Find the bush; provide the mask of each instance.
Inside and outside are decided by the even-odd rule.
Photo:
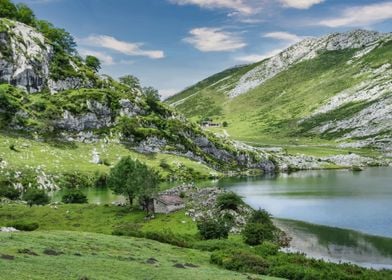
[[[275,229],[269,225],[267,225],[259,223],[247,223],[242,233],[243,239],[246,244],[253,246],[261,244],[264,241],[272,241],[274,238],[274,231]]]
[[[103,188],[107,187],[107,174],[105,173],[99,173],[98,171],[95,175],[94,183],[94,187],[99,188]]]
[[[7,226],[12,227],[18,230],[23,231],[33,231],[39,228],[39,224],[37,223],[32,223],[16,222],[17,223],[12,223],[7,225]]]
[[[237,210],[239,206],[243,205],[244,203],[241,197],[236,194],[232,192],[228,192],[230,193],[224,193],[219,195],[217,198],[216,206],[221,210]]]
[[[75,172],[71,173],[64,173],[60,179],[59,186],[64,189],[79,189],[93,187],[93,185],[92,181],[90,177],[84,174],[78,172]]]
[[[273,224],[271,215],[267,211],[263,209],[264,210],[259,209],[259,210],[254,211],[248,222],[253,223],[259,223],[272,225]]]
[[[267,241],[266,241],[259,245],[254,248],[256,253],[257,254],[263,257],[272,256],[278,254],[279,250],[279,246],[271,242]]]
[[[241,242],[235,242],[231,240],[219,240],[213,239],[215,240],[207,240],[199,241],[194,243],[193,248],[198,250],[211,252],[215,251],[226,250],[244,248],[244,249],[249,247],[245,245]]]
[[[21,195],[21,191],[17,189],[16,189],[10,185],[4,185],[0,187],[0,197],[4,197],[7,198],[11,200],[15,200],[19,199]],[[1,181],[0,184],[1,185],[2,185]]]
[[[227,239],[230,229],[231,228],[227,226],[223,220],[219,219],[215,220],[210,218],[206,218],[197,222],[197,227],[201,236],[201,238],[205,240],[214,239]]]
[[[229,270],[262,274],[266,274],[269,267],[269,263],[263,258],[259,256],[245,251],[235,250],[228,251],[218,251],[211,254],[210,263],[218,265]]]
[[[42,190],[34,188],[30,188],[24,193],[23,198],[28,204],[31,208],[34,205],[44,205],[48,204],[50,200],[49,197],[44,190]]]
[[[176,234],[169,230],[166,230],[162,232],[146,232],[145,234],[145,238],[154,240],[160,242],[170,244],[178,247],[189,248],[192,246],[190,241],[187,237]]]
[[[62,198],[62,202],[68,204],[81,204],[88,203],[88,200],[86,195],[84,194],[79,190],[68,190],[66,194],[64,194]]]

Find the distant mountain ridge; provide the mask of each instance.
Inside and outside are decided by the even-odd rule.
[[[257,63],[231,69],[212,76],[166,100],[188,117],[195,119],[209,117],[225,120],[230,123],[227,131],[235,138],[253,140],[264,138],[276,139],[316,138],[338,144],[342,147],[374,147],[388,151],[392,142],[392,33],[384,33],[362,30],[356,30],[344,33],[335,33],[319,38],[308,38],[288,48],[277,55]]]

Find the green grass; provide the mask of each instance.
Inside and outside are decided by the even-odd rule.
[[[30,167],[35,168],[39,166],[48,173],[59,173],[77,171],[88,173],[93,173],[97,171],[104,172],[108,172],[110,168],[109,166],[94,164],[90,162],[92,158],[92,153],[95,148],[98,151],[102,160],[105,159],[113,166],[118,162],[121,157],[128,156],[139,159],[151,167],[156,169],[165,177],[169,175],[168,171],[159,167],[162,160],[166,161],[170,166],[175,166],[181,163],[207,177],[212,173],[219,174],[205,165],[204,165],[186,158],[168,154],[153,154],[149,155],[141,154],[127,148],[123,145],[115,143],[110,143],[106,144],[102,143],[88,144],[83,143],[63,144],[56,142],[42,142],[16,135],[4,134],[0,134],[0,158],[4,160],[8,163],[7,169],[21,170]],[[12,151],[9,145],[14,145],[18,152]]]
[[[327,51],[322,53],[316,58],[298,63],[267,81],[258,87],[232,99],[228,98],[227,94],[244,71],[252,69],[257,63],[245,68],[237,68],[228,73],[223,72],[218,74],[220,82],[213,76],[167,100],[167,102],[172,104],[176,101],[175,107],[192,120],[198,120],[205,117],[211,117],[217,122],[227,121],[229,125],[226,129],[231,138],[257,145],[266,145],[283,146],[300,144],[314,146],[327,145],[331,147],[337,146],[335,139],[342,136],[344,131],[336,133],[328,132],[322,135],[311,133],[310,129],[328,121],[341,120],[351,116],[371,104],[371,102],[363,102],[347,104],[328,113],[309,118],[306,122],[299,124],[299,120],[309,117],[315,110],[325,103],[333,96],[366,80],[370,77],[362,71],[365,66],[376,68],[386,63],[392,63],[391,57],[391,40],[363,57],[359,62],[348,64],[356,50]],[[185,96],[189,96],[183,102],[179,101]],[[221,128],[214,131],[222,132]]]
[[[24,205],[10,204],[12,205],[0,205],[0,226],[5,226],[11,223],[30,223],[35,222],[39,224],[39,230],[57,230],[74,231],[91,232],[107,234],[111,234],[117,226],[125,224],[140,224],[142,231],[153,231],[172,230],[179,234],[196,235],[197,231],[195,223],[189,217],[185,216],[184,210],[170,215],[158,214],[156,219],[149,220],[145,220],[145,212],[137,210],[131,210],[127,208],[112,206],[101,206],[88,204],[82,205],[58,205],[56,209],[49,206],[35,207],[30,208]]]
[[[52,231],[50,232],[18,233],[14,234],[0,233],[0,254],[14,256],[14,260],[0,259],[1,274],[0,279],[65,279],[101,279],[223,279],[272,279],[274,278],[257,276],[257,278],[243,273],[237,273],[221,269],[209,263],[210,255],[209,253],[175,247],[150,240],[120,237],[91,233]],[[58,256],[50,256],[43,253],[47,248],[64,253]],[[18,250],[28,249],[39,256],[18,253]],[[191,264],[198,267],[175,268],[174,264]],[[152,264],[147,263],[150,258],[157,260]]]

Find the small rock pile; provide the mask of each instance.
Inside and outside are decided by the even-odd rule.
[[[182,197],[184,199],[186,206],[186,215],[192,218],[193,221],[197,221],[204,218],[208,218],[217,219],[226,216],[231,216],[233,220],[233,226],[230,232],[235,233],[241,232],[253,210],[249,206],[245,205],[240,206],[236,211],[232,210],[222,210],[217,208],[216,203],[218,195],[228,192],[226,190],[214,187],[208,188],[199,188],[191,184],[185,184],[178,187],[170,189],[160,193],[160,195],[174,195]]]

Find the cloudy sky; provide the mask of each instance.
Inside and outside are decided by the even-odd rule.
[[[117,77],[128,73],[139,77],[144,85],[150,85],[158,88],[163,96],[168,96],[210,75],[235,65],[254,62],[277,53],[282,49],[308,36],[318,36],[337,31],[344,31],[360,28],[370,29],[385,32],[392,32],[392,1],[364,0],[232,0],[24,0],[34,10],[38,18],[49,20],[57,26],[67,29],[77,40],[79,52],[83,55],[91,54],[100,58],[103,64],[102,72]]]

